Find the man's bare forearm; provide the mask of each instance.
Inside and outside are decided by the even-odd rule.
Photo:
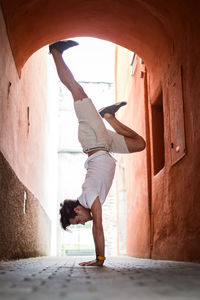
[[[103,256],[104,256],[105,247],[104,234],[103,227],[99,228],[96,227],[94,223],[93,225],[93,236],[95,245],[96,255]]]

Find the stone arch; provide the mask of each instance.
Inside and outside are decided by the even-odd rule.
[[[36,1],[22,1],[18,0],[14,1],[7,0],[2,0],[2,4],[11,46],[18,71],[20,71],[28,58],[37,50],[45,45],[55,41],[76,36],[88,36],[95,37],[110,41],[123,46],[139,54],[145,61],[146,65],[150,67],[157,63],[157,57],[163,57],[170,52],[170,44],[171,38],[167,29],[165,19],[160,12],[150,5],[146,6],[145,1],[107,1],[109,0],[95,1],[90,0],[84,1],[65,0],[58,1],[52,0],[48,1],[44,0]]]

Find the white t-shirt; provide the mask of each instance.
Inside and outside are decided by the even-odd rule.
[[[88,157],[84,165],[87,170],[85,180],[82,186],[82,194],[78,198],[79,202],[83,207],[91,209],[93,202],[98,196],[102,206],[110,189],[114,176],[116,164],[116,160],[106,151],[99,151]]]

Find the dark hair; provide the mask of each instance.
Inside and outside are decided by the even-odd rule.
[[[60,222],[63,229],[66,230],[66,227],[70,225],[69,219],[72,218],[73,218],[77,215],[74,210],[74,208],[81,204],[79,202],[78,200],[69,200],[67,199],[63,201],[64,202],[59,205],[61,206],[60,213]]]

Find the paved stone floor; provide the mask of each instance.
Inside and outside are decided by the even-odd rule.
[[[117,300],[136,299],[182,299],[186,300],[195,299],[200,299],[200,264],[140,259],[129,257],[114,257],[107,260],[103,268],[93,267],[79,267],[78,262],[85,260],[85,257],[40,257],[42,258],[25,259],[16,261],[0,262],[0,299],[6,300],[10,299],[23,300],[35,300],[39,299],[44,300],[58,299],[81,300],[88,300],[113,299]]]

